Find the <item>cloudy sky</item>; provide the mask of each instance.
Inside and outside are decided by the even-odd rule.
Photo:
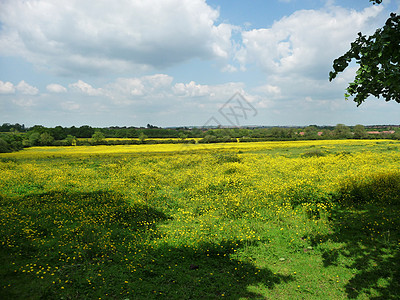
[[[162,127],[213,124],[230,125],[233,115],[239,125],[275,125],[396,124],[400,124],[400,104],[372,98],[358,108],[353,101],[344,100],[345,88],[354,76],[356,64],[332,82],[327,81],[333,60],[345,52],[358,33],[370,34],[383,25],[391,11],[399,12],[400,0],[384,1],[383,5],[373,5],[367,0],[253,0],[249,1],[227,0],[0,0],[0,123],[19,123],[28,126],[39,124],[46,126],[80,126],[85,124],[98,127],[114,126],[144,126],[148,123]],[[229,115],[224,109],[241,107],[241,113]]]

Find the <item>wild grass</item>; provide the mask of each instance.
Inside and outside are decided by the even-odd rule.
[[[220,298],[235,299],[394,299],[400,297],[400,197],[400,179],[398,143],[389,141],[315,141],[301,142],[240,143],[221,145],[191,145],[183,149],[181,145],[156,145],[77,147],[40,147],[0,156],[0,270],[0,299],[216,299]],[[324,155],[303,155],[321,151]]]

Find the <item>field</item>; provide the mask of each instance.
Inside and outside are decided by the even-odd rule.
[[[316,141],[175,145],[162,144],[158,145],[52,147],[33,147],[19,152],[0,155],[0,299],[333,299],[399,299],[400,292],[400,142],[385,140],[326,140]]]

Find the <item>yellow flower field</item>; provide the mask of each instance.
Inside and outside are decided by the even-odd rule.
[[[245,299],[252,294],[270,298],[283,293],[288,298],[309,296],[316,299],[328,295],[330,299],[339,299],[349,295],[346,290],[359,274],[367,271],[357,265],[357,257],[362,252],[353,253],[354,262],[340,251],[354,251],[356,246],[341,233],[349,226],[362,226],[362,232],[367,232],[357,247],[367,247],[368,243],[388,243],[388,247],[399,247],[398,219],[390,217],[390,204],[398,202],[400,170],[399,142],[380,140],[325,140],[317,141],[205,144],[184,145],[170,144],[115,146],[33,147],[20,152],[0,155],[0,198],[3,202],[0,212],[0,239],[3,258],[10,262],[3,274],[3,295],[15,295],[17,286],[29,287],[28,279],[40,282],[37,295],[77,295],[92,298],[108,295],[126,297],[135,292],[138,298],[145,299],[159,293],[175,299],[175,290],[189,298],[207,298],[213,295],[239,295]],[[358,205],[381,205],[372,225],[367,213],[357,210]],[[371,285],[359,290],[359,297],[379,296],[379,286]],[[292,273],[313,274],[317,268],[325,277],[302,277]],[[378,277],[384,285],[393,285],[392,276]],[[350,209],[346,218],[340,209],[343,204]],[[322,266],[328,258],[336,263],[328,268]],[[7,271],[17,275],[19,281],[11,280]],[[343,277],[342,281],[332,281],[336,273]],[[397,252],[393,252],[386,259],[397,257]],[[140,284],[144,279],[153,283]],[[336,250],[335,258],[328,256]],[[210,284],[210,276],[216,279]],[[359,218],[358,222],[348,223]]]
[[[34,159],[44,156],[62,156],[77,155],[100,154],[104,155],[138,153],[176,152],[210,150],[219,150],[246,151],[271,150],[278,149],[282,151],[293,148],[316,147],[320,147],[323,149],[334,149],[343,146],[364,147],[364,150],[371,150],[382,144],[387,145],[399,145],[398,141],[386,140],[323,140],[313,141],[307,140],[305,141],[283,141],[271,142],[235,143],[199,144],[169,144],[119,145],[109,146],[105,145],[93,146],[70,146],[58,147],[54,146],[38,147],[31,147],[17,153],[1,153],[0,157],[30,158]]]

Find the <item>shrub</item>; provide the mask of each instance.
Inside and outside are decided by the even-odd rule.
[[[0,153],[5,153],[10,152],[9,146],[8,143],[1,138],[0,139]]]
[[[310,150],[302,154],[302,157],[317,157],[326,156],[327,153],[319,149],[312,149],[314,150]]]
[[[290,188],[283,193],[283,198],[290,203],[293,208],[300,206],[304,208],[308,217],[318,219],[320,218],[320,213],[323,211],[327,212],[331,207],[331,195],[322,190],[316,186],[307,184]]]
[[[365,178],[354,178],[343,182],[337,194],[338,200],[348,204],[377,203],[388,205],[393,204],[400,204],[400,173],[396,172],[390,172],[386,173],[378,173]]]
[[[235,153],[220,153],[222,154],[217,154],[216,156],[218,163],[228,163],[237,162],[241,162],[241,158]]]

